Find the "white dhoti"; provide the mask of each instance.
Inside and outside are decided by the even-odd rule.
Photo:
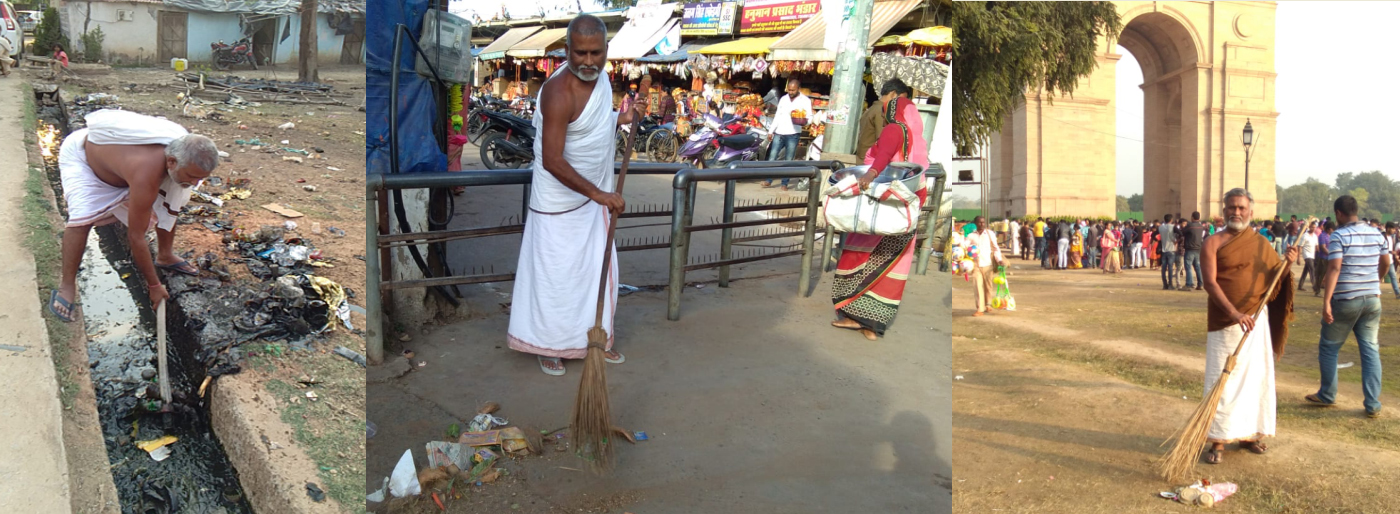
[[[542,138],[537,136],[529,215],[524,232],[516,274],[508,335],[509,346],[514,350],[547,357],[581,359],[586,356],[589,330],[594,326],[610,214],[605,207],[564,186],[542,166]],[[601,75],[586,107],[579,117],[567,126],[563,157],[584,178],[603,191],[613,191],[616,113],[611,110],[611,87],[605,75]],[[607,346],[610,351],[613,341],[613,314],[618,296],[618,268],[615,248],[605,250],[613,253],[604,300],[603,327],[609,335]],[[542,108],[538,108],[533,119],[537,134],[543,134]],[[555,74],[569,73],[566,65]]]
[[[1276,397],[1272,343],[1267,308],[1260,316],[1253,331],[1240,350],[1235,367],[1224,385],[1222,397],[1208,434],[1208,440],[1213,443],[1227,443],[1258,439],[1265,436],[1274,436],[1276,431]],[[1205,391],[1207,395],[1219,380],[1227,358],[1233,353],[1243,334],[1243,328],[1237,324],[1208,334],[1205,377]]]
[[[184,128],[171,121],[119,110],[99,110],[84,117],[89,127],[72,133],[61,143],[58,162],[62,187],[69,217],[66,226],[71,227],[87,226],[112,216],[129,227],[127,201],[130,189],[106,183],[97,176],[87,161],[85,143],[90,140],[98,145],[137,145],[156,144],[165,145],[189,133]],[[191,189],[180,187],[171,177],[166,175],[151,210],[157,226],[166,231],[172,230],[178,219],[179,212],[190,199]],[[136,227],[144,231],[149,224]]]

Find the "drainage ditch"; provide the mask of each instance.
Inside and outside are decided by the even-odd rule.
[[[140,514],[172,512],[252,513],[236,472],[211,426],[208,405],[197,393],[206,376],[237,370],[226,358],[214,359],[193,326],[204,328],[205,323],[189,319],[187,304],[217,302],[216,298],[198,295],[169,302],[167,315],[170,381],[173,393],[172,412],[162,413],[156,377],[155,317],[141,277],[131,261],[126,233],[119,224],[96,229],[89,239],[77,279],[88,341],[88,356],[107,453],[123,512]],[[39,133],[47,176],[66,215],[57,166],[58,146],[70,131],[82,127],[82,115],[102,105],[66,106],[57,88],[35,87],[37,117],[48,126]],[[135,443],[157,440],[165,436],[175,436],[169,456],[158,462]],[[199,288],[198,279],[172,280],[168,287],[173,296]]]

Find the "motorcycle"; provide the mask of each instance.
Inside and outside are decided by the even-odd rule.
[[[466,129],[469,140],[474,144],[478,142],[491,125],[491,119],[485,112],[505,112],[510,108],[508,103],[493,96],[477,95],[472,97],[472,108],[469,112],[466,119]]]
[[[639,124],[639,132],[635,141],[633,151],[648,154],[654,162],[673,162],[676,158],[676,144],[674,133],[676,124],[674,122],[662,124],[660,115],[647,115]],[[627,152],[626,143],[627,137],[630,130],[630,125],[622,125],[618,130],[616,138],[617,155],[619,159]]]
[[[484,136],[480,148],[482,162],[489,169],[499,169],[522,168],[533,162],[534,158],[533,148],[535,135],[535,129],[530,121],[505,113],[490,111],[482,111],[482,115],[488,117],[487,126],[483,132]]]
[[[703,127],[690,136],[677,153],[680,160],[706,168],[720,167],[734,161],[744,161],[759,160],[765,156],[771,134],[760,126],[751,126],[742,119],[731,117],[722,120],[710,114],[705,114]]]
[[[236,41],[233,45],[226,44],[221,40],[216,43],[211,43],[212,59],[217,69],[226,71],[230,66],[248,64],[255,70],[259,69],[253,54],[251,38],[245,36]]]

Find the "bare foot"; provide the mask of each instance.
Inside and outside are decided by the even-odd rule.
[[[848,318],[844,318],[837,321],[832,321],[832,326],[839,328],[858,330],[862,328],[860,324],[854,320]]]

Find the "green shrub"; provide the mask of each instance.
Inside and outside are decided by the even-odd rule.
[[[30,52],[35,55],[50,56],[53,52],[53,47],[57,44],[67,46],[61,29],[58,10],[52,7],[44,10],[42,20],[36,28],[34,34],[34,41]]]
[[[82,41],[84,50],[83,55],[86,62],[97,62],[103,60],[103,44],[105,37],[99,25],[82,36]]]

